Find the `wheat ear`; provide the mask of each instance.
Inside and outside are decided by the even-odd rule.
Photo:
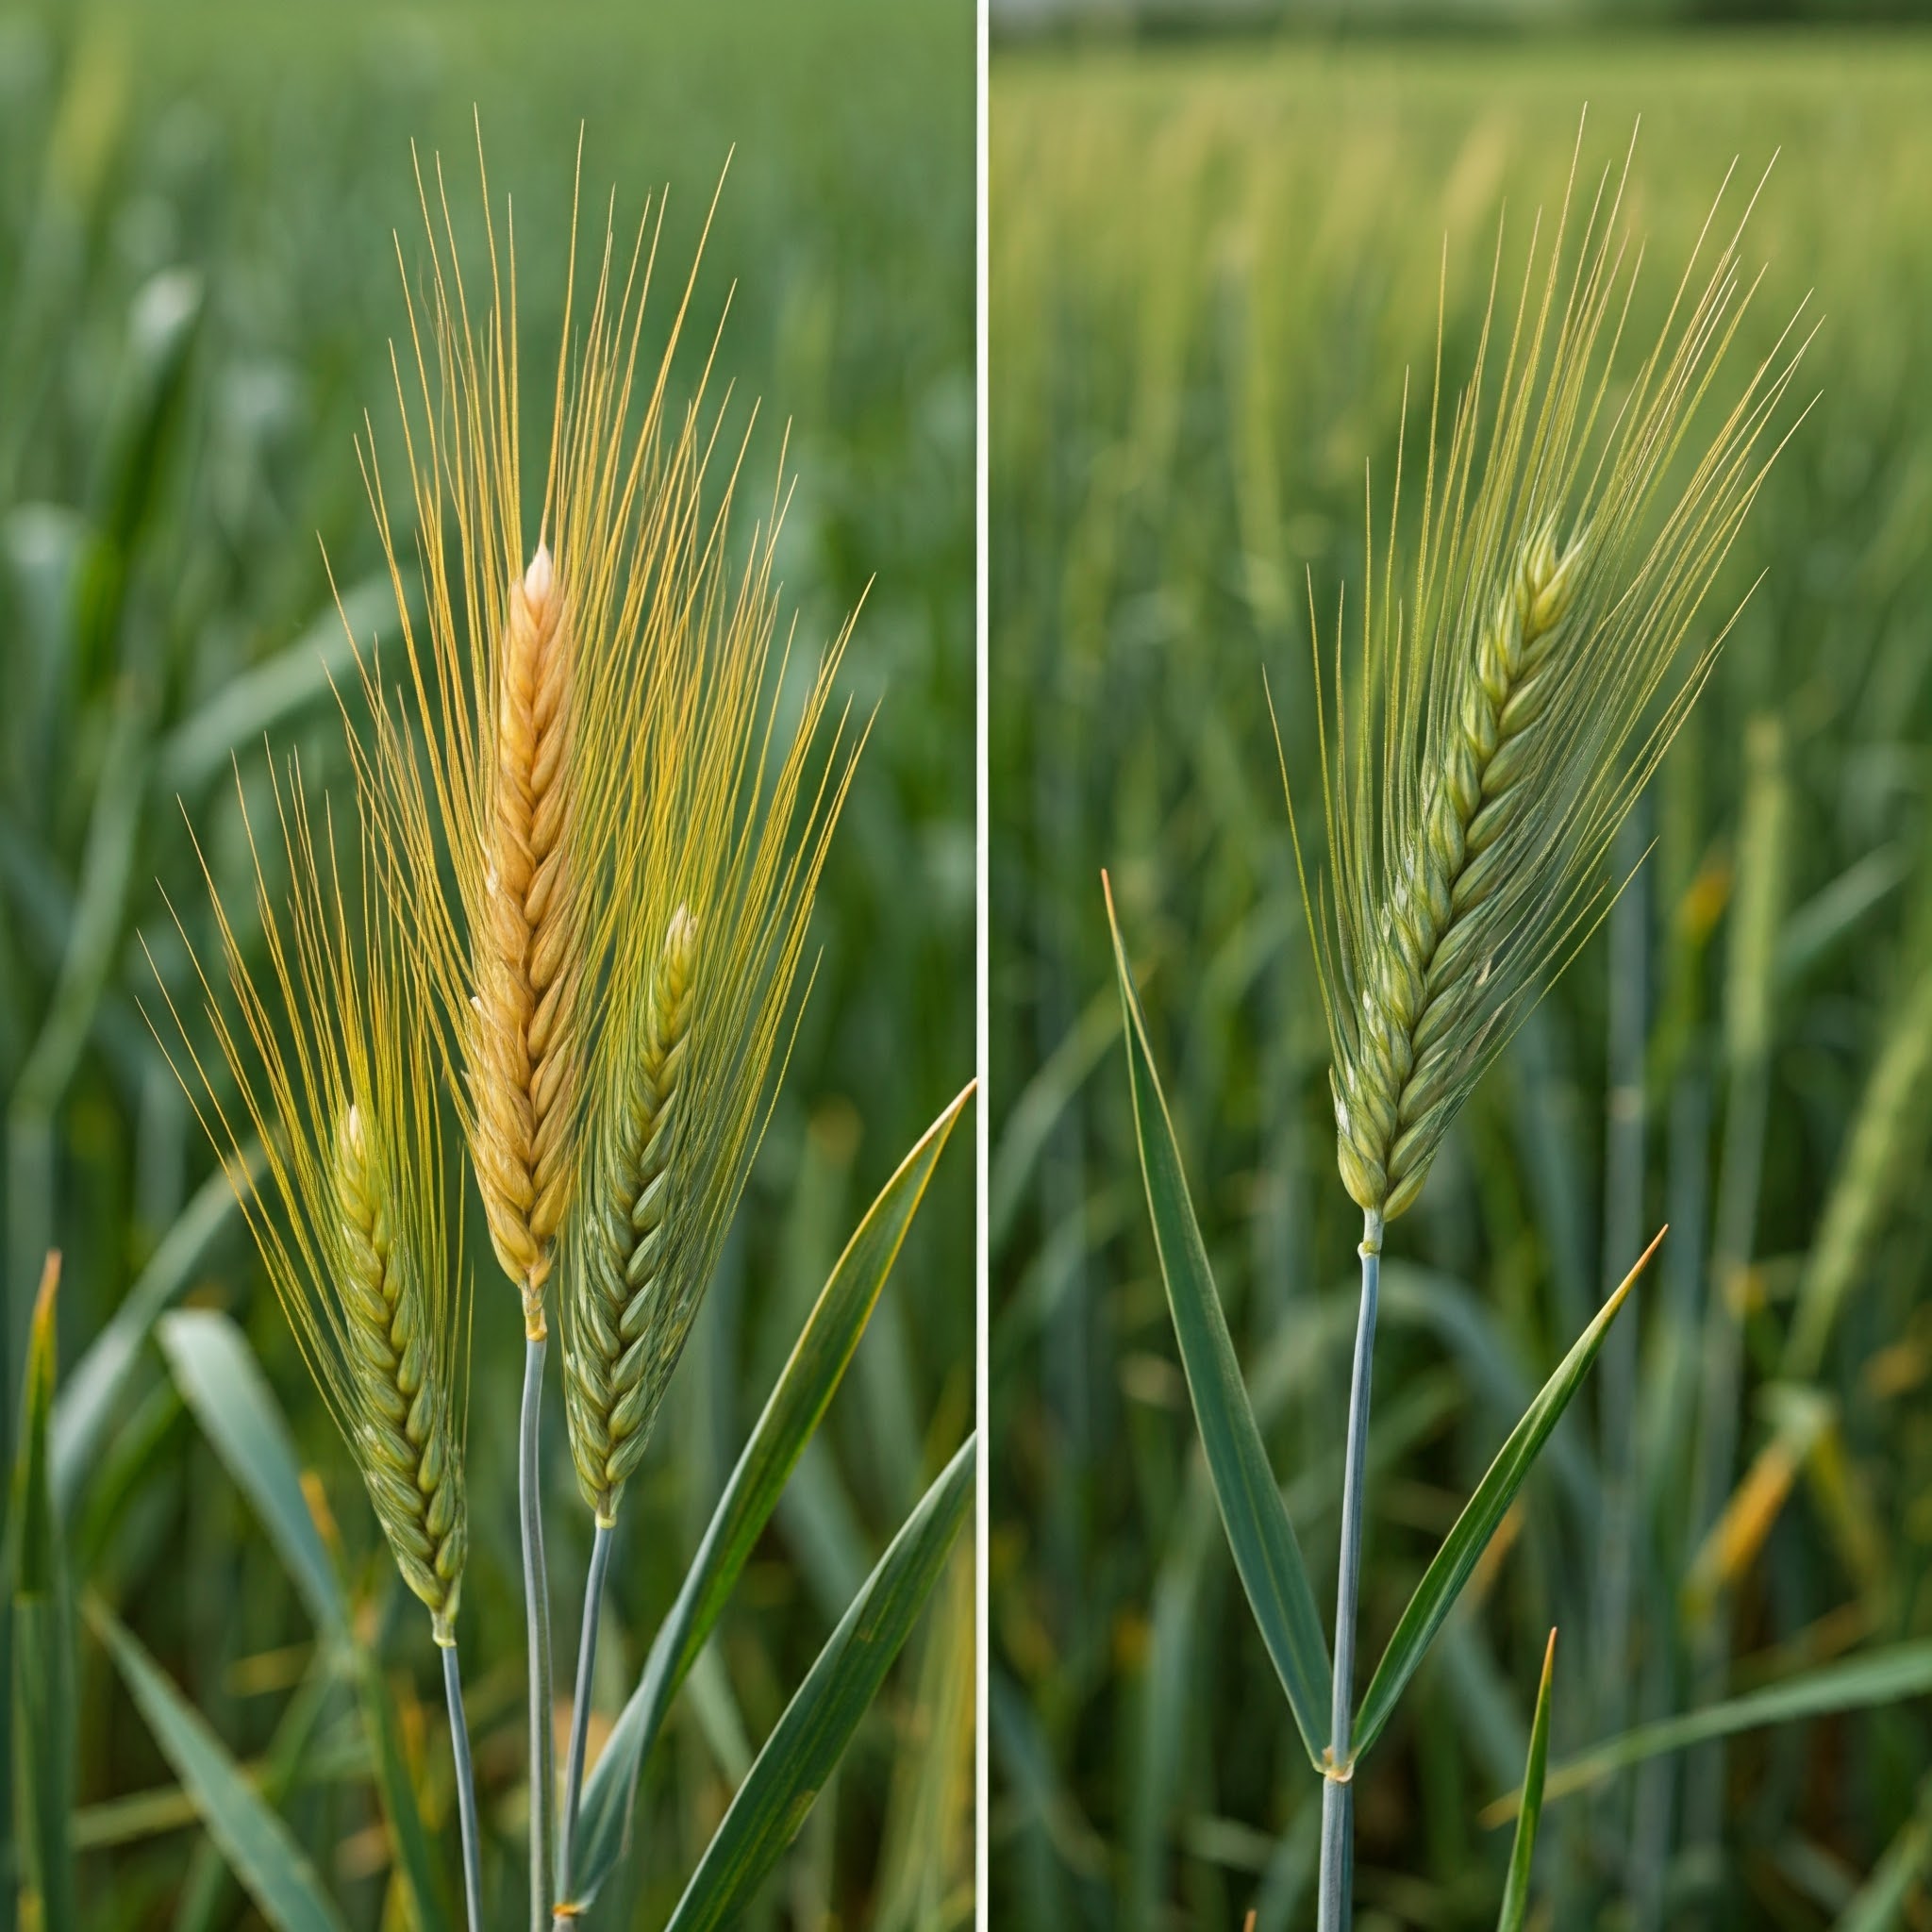
[[[777,718],[789,651],[774,651],[774,558],[787,493],[782,462],[771,507],[735,582],[726,573],[725,537],[737,470],[710,515],[691,517],[658,573],[663,591],[641,621],[639,680],[658,694],[623,805],[615,902],[624,908],[587,1084],[586,1208],[561,1291],[568,1411],[580,1486],[601,1524],[614,1521],[621,1489],[639,1462],[738,1202],[758,1141],[820,869],[858,757],[843,741],[843,720],[823,734],[849,622],[818,663],[799,714],[781,737]]]
[[[269,974],[258,987],[209,874],[222,973],[205,971],[181,920],[219,1055],[241,1095],[242,1115],[232,1120],[164,984],[185,1061],[175,1067],[236,1186],[239,1200],[295,1337],[352,1454],[403,1579],[428,1609],[438,1643],[451,1644],[468,1545],[462,1457],[468,1363],[468,1290],[449,1248],[428,997],[397,925],[395,894],[365,833],[359,936],[350,919],[330,838],[318,846],[297,774],[274,791],[290,886],[285,908],[273,902],[243,795],[242,815],[255,863],[255,912],[267,947]],[[262,1145],[266,1175],[256,1186],[237,1132],[243,1121]]]
[[[475,1083],[475,1164],[493,1244],[523,1294],[526,1335],[536,1340],[546,1333],[542,1296],[575,1174],[571,1137],[580,1061],[578,986],[584,964],[570,840],[574,770],[571,757],[572,634],[565,600],[547,547],[541,544],[510,592],[502,658],[488,830],[487,920],[475,947],[474,1043],[470,1058]]]
[[[341,1212],[343,1266],[338,1282],[358,1408],[362,1467],[373,1504],[407,1585],[429,1608],[438,1643],[451,1642],[467,1544],[466,1518],[445,1391],[431,1373],[433,1338],[424,1333],[421,1301],[408,1291],[384,1179],[360,1107],[352,1103],[336,1136],[335,1191]]]
[[[648,1360],[655,1337],[649,1321],[670,1247],[675,1141],[682,1113],[678,1101],[695,1005],[698,931],[688,908],[677,908],[651,975],[642,1048],[633,1071],[630,1102],[584,1230],[586,1290],[577,1305],[583,1324],[571,1375],[566,1378],[573,1447],[580,1483],[601,1526],[614,1523],[618,1492],[640,1460],[648,1439],[646,1403],[663,1366]]]
[[[1395,882],[1369,979],[1361,991],[1357,1035],[1364,1050],[1334,1070],[1340,1166],[1357,1205],[1392,1218],[1411,1205],[1424,1181],[1444,1113],[1456,1106],[1468,1029],[1459,1023],[1481,979],[1481,929],[1469,916],[1497,889],[1501,834],[1535,802],[1524,777],[1533,771],[1540,726],[1570,634],[1566,626],[1584,539],[1560,555],[1547,528],[1528,542],[1461,673],[1451,708],[1456,726],[1423,808],[1414,872]]]
[[[1328,1029],[1340,1172],[1378,1245],[1380,1224],[1413,1205],[1450,1122],[1481,1073],[1614,895],[1603,866],[1617,830],[1709,674],[1718,643],[1685,653],[1685,636],[1781,443],[1768,434],[1804,350],[1791,324],[1756,367],[1670,497],[1662,490],[1751,297],[1738,262],[1741,221],[1697,288],[1688,265],[1657,343],[1610,410],[1611,364],[1636,276],[1617,227],[1622,188],[1607,169],[1568,269],[1565,245],[1574,175],[1546,258],[1534,240],[1494,400],[1483,396],[1495,297],[1439,470],[1440,349],[1412,591],[1395,595],[1401,460],[1381,580],[1362,605],[1359,683],[1351,689],[1338,621],[1332,679],[1315,663],[1328,863],[1319,891],[1302,877]]]

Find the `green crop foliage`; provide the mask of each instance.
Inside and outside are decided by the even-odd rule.
[[[1363,582],[1365,472],[1381,541],[1407,375],[1409,477],[1418,475],[1444,274],[1444,372],[1468,368],[1503,220],[1499,286],[1513,297],[1536,208],[1554,216],[1586,101],[1588,175],[1638,136],[1629,211],[1648,254],[1624,341],[1647,345],[1724,169],[1752,183],[1779,151],[1741,248],[1765,287],[1734,353],[1750,367],[1807,293],[1823,319],[1791,400],[1820,399],[1773,472],[1692,634],[1707,641],[1758,578],[1705,692],[1611,855],[1634,883],[1478,1086],[1384,1251],[1357,1686],[1381,1734],[1354,1779],[1357,1927],[1494,1925],[1549,1630],[1563,1633],[1526,1923],[1563,1928],[1906,1924],[1924,1906],[1931,1459],[1924,1044],[1931,943],[1932,392],[1918,319],[1932,299],[1927,40],[1734,35],[1668,39],[1198,42],[1001,50],[991,110],[992,1657],[993,1923],[1033,1928],[1312,1924],[1319,1791],[1254,1551],[1300,1546],[1324,1628],[1332,1599],[1359,1221],[1337,1184],[1324,1029],[1262,681],[1269,679],[1291,782],[1319,772],[1307,640]],[[1662,1222],[1671,1231],[1399,1697],[1360,1689],[1407,1628],[1431,1560],[1537,1392]],[[1229,1550],[1229,1447],[1197,1427],[1204,1370],[1250,1410],[1292,1530]],[[1142,1015],[1123,1067],[1122,991],[1098,889],[1106,867]],[[1220,1298],[1239,1383],[1199,1316],[1202,1284]],[[1173,1141],[1149,1142],[1152,1091]]]
[[[415,1890],[436,1892],[426,1922],[458,1924],[454,1798],[438,1666],[143,1009],[158,970],[176,992],[192,982],[163,894],[207,936],[190,822],[226,900],[250,905],[234,759],[258,819],[271,761],[299,755],[310,797],[349,795],[335,684],[357,690],[329,574],[359,637],[394,641],[395,615],[354,444],[366,409],[390,448],[404,273],[423,270],[410,142],[470,188],[478,118],[496,192],[514,195],[525,342],[555,344],[579,126],[591,226],[612,182],[623,210],[669,184],[662,262],[688,261],[727,155],[731,165],[695,301],[708,333],[736,282],[710,393],[763,402],[746,474],[774,475],[787,423],[795,489],[775,566],[808,658],[863,603],[840,690],[877,721],[823,876],[807,952],[817,974],[743,1206],[627,1501],[606,1595],[592,1751],[638,1681],[764,1405],[863,1211],[973,1068],[973,42],[970,6],[898,8],[872,0],[672,9],[458,5],[273,9],[196,0],[166,9],[0,5],[0,1092],[5,1094],[3,1440],[37,1442],[33,1490],[58,1512],[59,1621],[28,1591],[32,1641],[72,1654],[70,1758],[75,1923],[107,1928],[256,1924],[265,1890],[295,1922],[394,1926]],[[958,1446],[972,1426],[972,1163],[956,1149],[929,1184],[836,1400],[812,1407],[720,1549],[654,1713],[636,1801],[606,1780],[592,1924],[665,1924],[767,1740],[872,1575],[868,1632],[906,1575],[926,1590],[958,1514]],[[815,1768],[824,1791],[790,1852],[745,1800],[731,1852],[752,1927],[890,1907],[899,1928],[952,1926],[971,1888],[970,1730],[917,1712],[971,1709],[970,1559],[957,1550],[875,1702],[824,1679],[779,1757]],[[506,1924],[523,1889],[523,1618],[515,1507],[516,1322],[475,1323],[468,1481],[475,1504],[460,1618],[491,1907]],[[556,1620],[574,1633],[590,1540],[554,1385],[545,1421]],[[36,1285],[54,1247],[63,1252],[52,1427],[25,1431],[21,1407]],[[43,1816],[46,1782],[0,1794],[8,1820]],[[922,1542],[893,1539],[949,1466]],[[40,1864],[12,1850],[0,1921]],[[473,1268],[490,1247],[474,1208],[461,1244]],[[210,1394],[211,1359],[250,1402]]]

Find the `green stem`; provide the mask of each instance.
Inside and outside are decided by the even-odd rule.
[[[1362,1541],[1366,1455],[1371,1399],[1373,1348],[1378,1304],[1382,1222],[1379,1213],[1365,1211],[1360,1253],[1362,1282],[1349,1405],[1338,1581],[1328,1772],[1324,1780],[1318,1925],[1321,1932],[1349,1932],[1352,1917],[1353,1840],[1353,1762],[1351,1747],[1353,1683]]]
[[[454,1640],[441,1647],[443,1674],[455,1766],[463,1864],[467,1926],[470,1932],[481,1932],[483,1922],[481,1896],[480,1855],[474,1772],[469,1737],[461,1693],[458,1652]]]
[[[542,1374],[548,1337],[528,1338],[520,1424],[519,1488],[527,1638],[530,1778],[530,1889],[532,1932],[547,1932],[551,1918],[555,1798],[554,1740],[552,1730],[552,1672],[548,1592],[541,1522],[540,1435]]]
[[[565,1807],[559,1848],[558,1894],[559,1918],[568,1919],[567,1905],[572,1900],[573,1856],[582,1789],[594,1665],[604,1587],[615,1524],[599,1521],[595,1526],[586,1586],[565,1782]]]

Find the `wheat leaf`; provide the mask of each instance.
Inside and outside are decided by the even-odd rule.
[[[1111,892],[1103,874],[1121,995],[1137,1136],[1156,1240],[1182,1361],[1224,1527],[1257,1623],[1288,1697],[1310,1760],[1320,1769],[1328,1719],[1330,1663],[1307,1571],[1260,1437],[1191,1206],[1173,1126],[1152,1061],[1138,996],[1114,912]]]

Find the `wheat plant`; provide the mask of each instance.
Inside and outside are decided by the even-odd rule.
[[[1789,324],[1710,429],[1696,420],[1751,300],[1739,252],[1753,196],[1726,236],[1722,193],[1671,300],[1657,344],[1626,375],[1616,356],[1640,259],[1620,216],[1629,158],[1578,195],[1575,159],[1549,240],[1533,232],[1521,293],[1497,325],[1494,273],[1484,327],[1439,449],[1442,375],[1439,346],[1419,516],[1404,526],[1399,457],[1379,582],[1371,541],[1353,646],[1338,614],[1330,669],[1313,651],[1325,864],[1306,858],[1284,753],[1290,824],[1328,1036],[1338,1168],[1361,1215],[1360,1282],[1345,1440],[1332,1665],[1291,1530],[1278,1509],[1218,1308],[1181,1305],[1212,1295],[1145,1046],[1144,1028],[1115,926],[1142,1162],[1184,1357],[1234,1549],[1323,1787],[1318,1899],[1321,1932],[1345,1932],[1352,1919],[1354,1787],[1358,1768],[1657,1243],[1612,1294],[1504,1450],[1417,1589],[1357,1708],[1355,1668],[1374,1350],[1385,1225],[1415,1203],[1448,1127],[1478,1079],[1615,895],[1612,841],[1703,686],[1723,636],[1687,650],[1687,634],[1788,429],[1781,408],[1806,345]],[[1396,551],[1407,542],[1413,575],[1398,580]]]
[[[834,697],[849,619],[798,683],[774,568],[788,488],[782,458],[770,507],[740,558],[729,518],[752,424],[729,445],[704,382],[674,408],[670,389],[695,264],[654,370],[639,375],[661,200],[621,254],[608,223],[585,314],[568,288],[535,542],[524,535],[513,230],[499,254],[483,180],[489,300],[474,320],[440,168],[416,178],[428,237],[427,291],[395,358],[414,543],[398,535],[373,447],[362,452],[401,625],[401,659],[357,637],[359,691],[342,693],[360,869],[347,885],[293,775],[274,790],[291,904],[279,918],[251,829],[256,921],[269,952],[267,999],[208,871],[222,958],[200,976],[215,1064],[176,1010],[186,1075],[308,1361],[350,1446],[404,1581],[427,1605],[444,1662],[471,1932],[486,1914],[478,1810],[454,1648],[467,1536],[461,1475],[473,1299],[448,1229],[465,1167],[525,1337],[518,1462],[528,1704],[528,1921],[534,1929],[583,1917],[625,1849],[641,1761],[850,1359],[971,1087],[949,1105],[891,1178],[830,1274],[602,1757],[588,1766],[599,1616],[620,1508],[743,1193],[790,1038],[814,893],[861,745]],[[949,1457],[855,1597],[713,1835],[672,1923],[691,1929],[735,1917],[801,1824],[944,1566],[973,1487],[972,1439]],[[577,1477],[594,1519],[564,1793],[557,1797],[540,1421],[554,1280],[560,1280],[567,1420]],[[433,1911],[434,1876],[383,1691],[364,1687],[419,1914]],[[257,1896],[306,1897],[312,1881],[286,1865],[264,1876]],[[277,1833],[229,1783],[223,1803],[246,1812],[251,1841]],[[443,1095],[458,1127],[445,1158]]]
[[[620,282],[609,227],[582,341],[574,341],[574,287],[567,291],[536,538],[526,541],[512,227],[500,253],[483,176],[489,306],[475,320],[440,165],[434,214],[420,167],[417,184],[431,260],[423,317],[410,298],[408,358],[397,358],[396,381],[427,613],[422,631],[403,618],[408,680],[426,723],[419,743],[384,688],[379,658],[365,660],[363,682],[376,725],[363,786],[394,855],[454,1050],[458,1113],[498,1262],[519,1297],[526,1346],[519,1461],[527,1634],[532,1809],[531,1916],[544,1922],[553,1899],[555,1787],[548,1588],[540,1492],[541,1406],[548,1334],[546,1290],[581,1174],[588,1006],[612,961],[612,922],[629,899],[626,800],[654,708],[673,700],[645,612],[676,591],[677,558],[691,539],[702,390],[666,454],[661,421],[677,325],[633,430],[633,386],[655,253],[648,208]],[[374,451],[366,471],[402,612],[408,610],[402,558]]]
[[[442,1662],[459,1803],[466,1900],[473,1925],[482,1914],[475,1786],[461,1694],[456,1630],[467,1547],[464,1464],[470,1341],[470,1289],[449,1232],[449,1178],[442,1154],[428,991],[398,923],[399,903],[366,830],[358,839],[361,866],[345,883],[326,818],[319,837],[297,769],[271,778],[289,896],[277,908],[237,777],[255,879],[254,923],[266,947],[268,969],[259,985],[237,929],[208,874],[221,958],[195,966],[221,1069],[205,1066],[187,1022],[166,991],[184,1086],[219,1154],[300,1350],[350,1451],[404,1583],[425,1606]],[[240,1102],[223,1100],[224,1071]]]

